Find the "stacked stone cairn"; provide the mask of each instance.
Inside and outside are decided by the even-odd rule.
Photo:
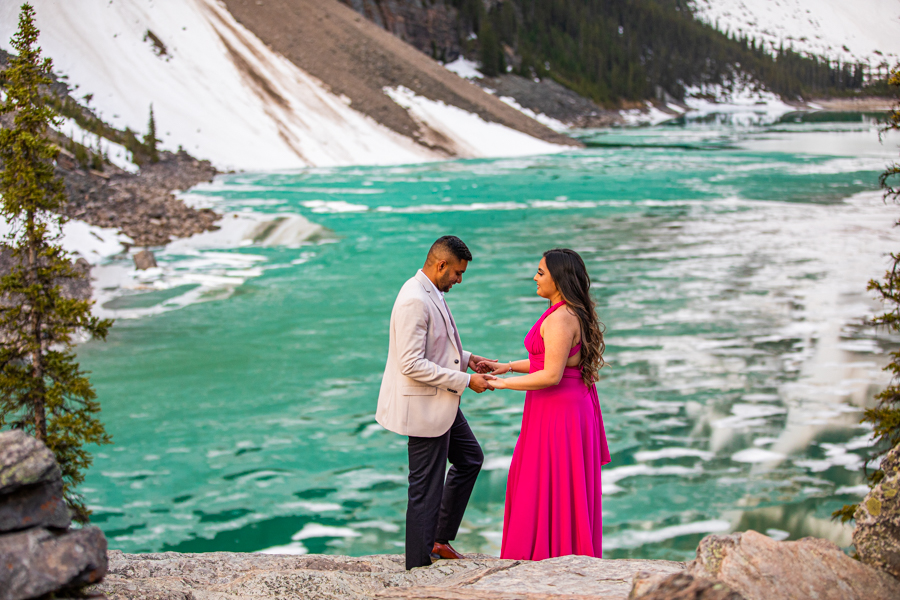
[[[95,527],[71,529],[71,517],[63,497],[61,472],[52,452],[42,443],[21,431],[0,432],[0,600],[23,600],[53,595],[57,598],[64,598],[85,585],[100,581],[107,571],[107,542],[101,531]]]

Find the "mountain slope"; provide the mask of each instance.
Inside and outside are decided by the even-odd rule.
[[[440,147],[445,143],[419,121],[384,94],[384,89],[403,87],[421,97],[459,107],[489,122],[499,123],[543,140],[564,144],[576,144],[567,137],[555,133],[450,72],[433,60],[335,0],[223,0],[225,4],[238,21],[252,31],[275,50],[324,83],[335,93],[350,98],[352,106],[398,132]]]
[[[377,112],[365,112],[321,81],[269,47],[232,17],[224,5],[214,0],[185,0],[177,3],[130,0],[67,2],[34,0],[38,25],[42,33],[39,43],[54,62],[55,71],[64,74],[76,94],[84,95],[101,117],[120,129],[144,130],[152,103],[163,148],[174,150],[181,147],[224,168],[273,169],[354,164],[393,164],[434,160],[450,156],[484,156],[489,154],[477,145],[432,132],[428,127],[415,125],[405,128],[386,126]],[[559,148],[533,136],[565,142],[564,138],[517,114],[491,119],[512,127],[493,126],[478,119],[480,135],[495,134],[505,141],[503,154],[547,152]],[[13,2],[0,4],[0,42],[6,49],[17,24],[18,6]],[[409,136],[423,130],[441,143],[424,143]],[[393,104],[393,111],[409,114],[382,93],[385,104]],[[460,79],[455,87],[474,87]]]
[[[892,66],[900,56],[900,2],[895,0],[763,0],[693,0],[695,15],[703,21],[717,26],[719,30],[750,36],[775,50],[782,45],[801,51],[851,63],[862,62],[874,67],[883,61]]]
[[[841,66],[791,51],[778,52],[732,30],[730,37],[694,16],[690,0],[435,0],[425,3],[420,0],[342,0],[363,15],[410,42],[428,55],[451,58],[459,47],[469,60],[478,59],[482,74],[492,77],[512,71],[530,80],[548,78],[608,108],[630,107],[647,100],[682,99],[686,89],[712,85],[728,85],[737,78],[748,78],[787,98],[860,93],[864,80],[862,69]],[[456,31],[456,43],[447,43],[446,30]]]

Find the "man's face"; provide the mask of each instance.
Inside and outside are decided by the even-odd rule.
[[[453,259],[438,263],[437,276],[437,286],[439,290],[445,293],[449,291],[453,285],[461,283],[463,275],[467,268],[468,261],[464,260]]]

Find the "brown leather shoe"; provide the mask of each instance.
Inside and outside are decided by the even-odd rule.
[[[435,543],[431,555],[433,560],[444,559],[463,559],[466,558],[455,550],[448,544]]]

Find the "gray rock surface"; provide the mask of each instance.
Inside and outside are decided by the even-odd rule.
[[[890,451],[882,461],[881,467],[884,472],[884,478],[871,490],[860,504],[854,515],[856,526],[853,533],[853,543],[860,558],[864,563],[888,573],[896,578],[900,578],[900,445]]]
[[[35,528],[16,533],[0,536],[0,600],[23,600],[81,585],[95,583],[103,577],[107,568],[106,542],[101,531],[93,526],[78,530],[72,530],[58,535],[42,528]]]
[[[0,495],[13,492],[23,487],[53,481],[61,478],[61,474],[51,451],[43,444],[20,430],[0,432]]]
[[[536,113],[545,115],[566,124],[581,128],[596,127],[606,127],[623,124],[623,118],[617,110],[605,110],[591,100],[576,93],[548,78],[541,80],[534,80],[511,74],[504,74],[497,77],[474,80],[477,85],[491,90],[499,97],[512,97],[519,105]]]
[[[428,567],[405,571],[402,555],[379,555],[355,558],[323,555],[289,556],[229,553],[187,554],[170,553],[130,555],[113,550],[109,554],[109,574],[95,589],[113,600],[134,600],[146,598],[166,598],[190,600],[227,600],[276,598],[286,600],[419,599],[471,600],[485,598],[530,600],[572,598],[588,598],[607,600],[626,600],[634,573],[640,571],[668,574],[683,571],[684,564],[669,561],[609,560],[572,556],[538,562],[503,560],[481,555],[470,555],[466,560],[442,561]]]
[[[133,258],[136,269],[141,270],[157,267],[157,264],[153,252],[149,250],[141,250],[134,255]]]
[[[52,453],[46,446],[24,432],[15,430],[0,433],[0,533],[42,526],[65,529],[71,524],[70,514],[63,497],[61,473]]]
[[[67,528],[71,523],[70,513],[65,503],[61,478],[53,481],[23,487],[9,494],[0,495],[0,533],[20,530],[35,527],[49,527],[63,529]]]
[[[724,583],[704,578],[698,578],[683,572],[676,573],[671,575],[663,575],[640,572],[635,575],[634,586],[628,600],[744,600],[743,596],[732,590]]]
[[[701,541],[697,551],[697,558],[687,565],[687,572],[695,577],[713,579],[724,583],[748,600],[789,600],[811,598],[819,600],[895,600],[900,598],[900,581],[885,573],[851,558],[832,542],[816,538],[805,538],[797,541],[779,542],[753,531],[728,535],[709,535]]]

